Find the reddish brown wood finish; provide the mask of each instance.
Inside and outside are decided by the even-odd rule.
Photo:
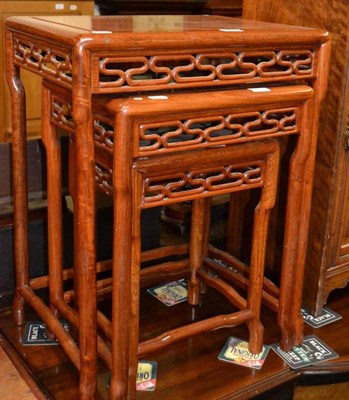
[[[348,46],[349,28],[349,3],[345,0],[336,0],[332,2],[330,7],[326,0],[319,0],[309,1],[305,4],[298,0],[292,2],[281,0],[244,0],[244,18],[262,20],[270,22],[274,21],[312,27],[323,28],[331,32],[331,58],[329,76],[329,81],[325,102],[321,105],[319,124],[319,138],[316,158],[314,192],[312,203],[311,219],[305,276],[304,306],[313,313],[319,314],[327,300],[328,295],[333,289],[343,287],[347,284],[349,279],[348,224],[347,204],[348,194],[348,153],[345,148],[349,100],[349,50]]]
[[[224,0],[207,0],[205,4],[204,11],[210,14],[223,15],[231,17],[237,17],[241,16],[242,12],[242,0],[231,0],[228,2]]]
[[[13,125],[14,185],[19,184],[15,202],[17,288],[14,312],[18,315],[16,323],[24,323],[22,300],[28,301],[43,316],[49,319],[49,328],[58,332],[63,345],[80,368],[80,398],[92,398],[96,385],[97,340],[96,329],[96,278],[94,236],[94,160],[101,161],[99,150],[95,152],[92,133],[92,94],[136,92],[187,88],[202,89],[245,84],[262,85],[287,83],[294,84],[306,83],[314,87],[315,96],[307,102],[299,113],[300,124],[294,133],[302,133],[292,163],[285,240],[285,250],[279,314],[285,348],[302,341],[302,326],[298,307],[304,261],[304,245],[306,237],[310,190],[312,181],[312,165],[316,134],[310,123],[317,120],[317,108],[325,88],[328,36],[324,31],[214,17],[170,17],[154,25],[154,18],[147,21],[140,17],[80,18],[12,18],[7,21],[7,75],[12,97]],[[33,293],[29,285],[27,265],[25,138],[23,90],[20,85],[19,68],[25,68],[71,90],[75,141],[72,154],[76,164],[74,170],[75,258],[74,269],[79,311],[79,359],[76,358],[76,349],[49,315],[50,311]],[[138,197],[138,178],[133,178],[132,163],[134,147],[127,133],[133,131],[126,107],[116,114],[115,127],[124,134],[115,137],[112,185],[116,205],[114,217],[113,306],[114,312],[112,320],[113,342],[112,348],[113,368],[112,393],[122,397],[127,388],[115,383],[124,381],[130,363],[135,374],[135,343],[138,343],[137,330],[132,330],[130,353],[134,357],[128,360],[120,345],[127,345],[128,324],[137,320],[135,303],[138,297],[138,269],[140,255],[132,252],[131,234],[135,235],[133,245],[137,247],[138,219],[132,218],[132,205]],[[256,106],[249,96],[246,101],[246,108],[253,112]],[[293,105],[292,96],[285,92],[286,107]],[[125,274],[119,266],[132,266],[131,274]],[[259,98],[266,104],[271,102],[268,93]],[[59,286],[50,296],[54,298],[62,292]],[[136,197],[132,197],[130,182],[134,182]],[[132,302],[130,316],[127,307],[129,294]],[[202,113],[207,114],[204,101],[200,103]],[[253,133],[246,129],[251,138],[242,141],[254,140]],[[263,258],[263,251],[251,257]],[[294,296],[296,300],[294,306],[289,303]],[[278,128],[278,135],[282,136],[282,129]],[[255,307],[255,299],[248,306]],[[57,272],[61,286],[62,276]],[[204,97],[210,99],[213,92]],[[171,111],[163,107],[163,113]],[[57,269],[61,261],[56,260]]]
[[[191,398],[203,400],[222,399],[251,399],[263,393],[267,399],[275,399],[285,398],[285,388],[280,385],[288,383],[292,386],[296,380],[302,377],[302,385],[309,383],[308,376],[314,384],[314,379],[323,384],[327,377],[335,381],[337,373],[348,376],[349,370],[349,342],[346,340],[349,320],[349,296],[348,289],[332,293],[328,307],[342,315],[343,319],[317,329],[305,324],[305,335],[315,334],[339,354],[339,358],[297,370],[291,369],[271,350],[261,370],[251,372],[251,369],[218,360],[217,356],[229,336],[247,338],[247,331],[245,325],[240,325],[230,329],[223,329],[190,338],[152,354],[150,359],[158,362],[158,372],[156,390],[151,392],[138,391],[135,399],[172,400]],[[78,373],[69,361],[61,346],[23,346],[21,342],[24,327],[15,327],[9,310],[3,310],[0,316],[0,331],[11,343],[5,350],[17,366],[23,363],[35,379],[44,394],[49,393],[53,400],[76,400],[78,396]],[[150,333],[167,330],[190,322],[194,317],[197,321],[214,311],[225,312],[230,306],[215,291],[209,290],[202,299],[202,304],[198,307],[191,307],[185,303],[179,304],[176,308],[164,306],[144,290],[141,294],[141,339],[145,338]],[[263,307],[262,314],[263,325],[266,326],[264,344],[276,343],[280,337],[275,313]],[[109,399],[108,374],[101,362],[98,372],[98,389],[96,399]],[[109,316],[109,298],[98,305]],[[265,392],[276,387],[275,397],[268,396]],[[31,321],[38,318],[28,311],[28,317]],[[317,388],[324,395],[326,388],[322,385]],[[338,399],[346,399],[344,395]],[[173,239],[167,237],[163,240]]]
[[[4,387],[1,391],[1,397],[10,399],[13,398],[19,398],[27,400],[31,400],[35,399],[40,400],[45,400],[46,397],[43,394],[34,376],[28,367],[25,366],[18,357],[18,355],[6,338],[1,333],[0,336],[1,372],[2,381]]]
[[[239,116],[247,112],[252,105],[263,108],[265,99],[269,101],[283,98],[283,90],[277,88],[267,97],[253,94],[247,90],[235,92],[215,92],[203,109],[192,101],[206,98],[206,94],[192,93],[170,95],[140,99],[100,100],[93,106],[94,124],[98,132],[98,121],[115,120],[114,133],[109,139],[115,143],[113,162],[107,149],[101,149],[100,139],[95,135],[97,168],[103,167],[106,171],[112,171],[113,184],[97,180],[99,187],[113,194],[115,215],[119,218],[115,223],[113,274],[113,316],[111,330],[108,322],[100,315],[99,326],[112,342],[112,369],[111,398],[134,397],[137,357],[155,351],[189,336],[210,330],[247,322],[249,327],[251,351],[259,352],[262,344],[263,329],[259,316],[263,277],[264,252],[269,212],[275,201],[278,159],[276,142],[258,142],[237,146],[222,147],[223,143],[252,141],[254,136],[219,138],[219,148],[205,141],[203,145],[212,149],[198,151],[202,145],[195,140],[190,144],[179,142],[172,144],[163,138],[164,148],[141,146],[140,134],[144,125],[165,127],[173,124],[174,117],[181,121],[215,120],[217,113],[236,113],[233,107],[238,106]],[[140,264],[142,258],[140,252],[140,211],[143,207],[156,206],[191,198],[195,199],[189,250],[191,271],[189,303],[198,304],[200,282],[219,291],[234,305],[243,311],[227,315],[221,315],[163,333],[158,337],[138,344]],[[252,246],[252,253],[249,277],[246,281],[249,292],[247,301],[230,286],[219,279],[210,277],[202,268],[203,262],[209,269],[209,262],[203,260],[203,255],[208,253],[207,246],[209,203],[205,197],[228,192],[252,189],[263,185],[261,202],[256,210],[256,220]],[[43,112],[52,119],[51,129],[43,129],[43,136],[57,136],[52,131],[52,125],[68,128],[66,120],[70,121],[71,94],[45,82],[44,93],[51,91],[51,98],[43,103],[49,108]],[[152,185],[145,182],[156,180],[158,187],[163,179],[171,181],[177,175],[183,176],[191,170],[196,171],[199,179],[191,190],[180,191],[178,183],[172,199],[170,190],[166,196],[160,194],[166,192],[166,185],[156,196],[152,192]],[[229,183],[229,174],[233,173],[235,164],[241,168],[255,163],[264,171],[260,177],[251,175],[251,181]],[[201,189],[194,189],[204,177],[205,171],[223,171],[224,165],[231,165],[232,171],[224,177],[227,182],[214,187],[214,181]],[[298,101],[312,95],[312,90],[306,87],[296,88],[290,97]],[[158,275],[177,268],[177,262],[169,262],[151,270]],[[118,190],[121,179],[115,179],[119,175],[124,177],[127,198],[120,197]],[[132,166],[133,184],[121,173]],[[136,162],[132,159],[149,151],[153,157],[141,158]],[[45,139],[48,153],[55,141]],[[54,246],[58,242],[52,238],[53,254],[60,250]],[[48,163],[48,170],[57,169],[57,164]],[[132,240],[127,228],[132,220]],[[71,128],[67,130],[72,133],[72,143],[75,143],[75,133]],[[131,215],[126,214],[128,205],[132,204]],[[131,273],[127,267],[129,262],[127,257],[131,257]],[[124,251],[131,246],[130,256]],[[59,218],[56,213],[52,225]],[[282,132],[275,131],[273,135],[278,136]],[[131,302],[131,309],[128,313],[128,302]],[[45,118],[43,128],[50,119]],[[159,250],[158,257],[165,253]],[[244,101],[237,101],[241,97],[245,97]],[[125,142],[129,147],[125,153]],[[173,254],[178,254],[175,247]]]

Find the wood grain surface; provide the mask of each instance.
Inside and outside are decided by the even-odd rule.
[[[0,378],[1,382],[0,389],[0,398],[3,400],[12,400],[16,399],[27,400],[36,400],[37,398],[32,392],[29,387],[27,383],[22,378],[3,349],[0,346]]]

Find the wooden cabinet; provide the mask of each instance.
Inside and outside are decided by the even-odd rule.
[[[223,15],[225,16],[236,17],[241,16],[242,10],[242,0],[229,0],[231,1],[223,0],[207,0],[207,1],[204,8],[204,12],[211,14]]]
[[[3,30],[4,22],[7,17],[15,15],[44,15],[65,14],[69,15],[74,14],[93,14],[94,8],[94,1],[29,1],[23,0],[21,1],[0,1],[0,52],[1,58],[0,63],[2,82],[0,86],[0,141],[11,141],[10,107],[8,91],[4,76],[4,37]],[[26,89],[27,115],[27,126],[28,138],[35,138],[40,136],[40,109],[41,105],[40,96],[40,78],[26,72],[22,72],[23,80]]]
[[[198,14],[202,13],[204,4],[205,4],[206,0],[180,0],[176,1],[168,0],[96,0],[96,4],[100,11],[101,15],[114,15],[159,14]]]
[[[124,15],[139,14],[209,14],[230,16],[232,17],[241,16],[242,10],[242,0],[180,0],[176,1],[168,0],[96,0],[96,4],[99,8],[102,15],[111,15],[124,14]]]
[[[349,4],[348,0],[309,0],[305,2],[301,0],[244,0],[243,7],[243,18],[298,25],[324,28],[331,33],[332,43],[331,62],[327,95],[321,109],[320,122],[311,217],[304,291],[304,306],[313,313],[318,313],[326,302],[329,294],[333,289],[346,286],[349,281],[349,152],[348,148],[349,140],[348,136],[349,86]]]

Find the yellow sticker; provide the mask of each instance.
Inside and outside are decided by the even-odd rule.
[[[147,289],[149,293],[154,296],[166,305],[171,306],[182,302],[187,299],[188,289],[187,290],[188,285],[186,280],[182,279],[177,281],[171,282]]]
[[[144,361],[139,361],[137,370],[136,389],[139,391],[151,391],[155,390],[156,384],[157,366],[157,362],[153,361],[146,361],[142,360]]]
[[[138,363],[137,378],[137,383],[148,381],[150,378],[151,380],[153,367],[150,363]]]

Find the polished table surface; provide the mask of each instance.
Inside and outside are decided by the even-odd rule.
[[[117,34],[121,39],[124,33],[134,34],[134,38],[138,37],[142,42],[144,48],[152,44],[145,41],[144,33],[156,34],[152,39],[153,43],[161,42],[167,35],[168,40],[175,41],[182,36],[188,42],[193,42],[196,35],[205,36],[209,40],[207,32],[214,32],[217,45],[221,44],[220,40],[228,40],[230,44],[241,43],[246,43],[250,40],[257,42],[256,34],[262,35],[266,45],[270,42],[289,43],[295,44],[305,42],[309,39],[317,41],[322,37],[325,42],[329,36],[324,30],[318,29],[247,20],[238,18],[229,18],[220,16],[200,15],[187,16],[183,15],[136,15],[132,16],[42,16],[16,17],[8,18],[14,28],[17,21],[21,31],[25,31],[25,26],[30,27],[32,32],[46,30],[45,40],[52,35],[58,35],[67,39],[100,34]],[[120,47],[125,45],[130,49],[130,43],[119,43]]]
[[[53,17],[13,17],[8,19],[6,23],[13,33],[15,50],[14,59],[16,65],[23,67],[65,86],[72,86],[74,77],[75,90],[82,85],[91,86],[92,93],[113,93],[169,89],[214,87],[226,85],[291,81],[302,79],[313,81],[317,76],[321,68],[315,49],[328,40],[328,34],[321,30],[296,27],[215,16],[106,16],[102,17],[80,16]],[[79,82],[82,72],[85,80]]]
[[[328,307],[343,316],[341,320],[316,329],[306,324],[305,335],[316,335],[339,354],[338,358],[293,371],[274,351],[270,350],[262,369],[256,370],[220,361],[217,356],[230,335],[247,339],[247,331],[243,325],[225,330],[219,330],[191,338],[149,356],[149,360],[158,361],[158,372],[155,392],[137,392],[137,400],[146,399],[159,400],[198,399],[202,400],[225,399],[237,400],[250,399],[271,389],[289,383],[289,388],[293,387],[295,381],[302,377],[306,384],[334,383],[344,373],[349,380],[349,341],[347,340],[349,320],[349,292],[347,288],[333,292],[329,300]],[[49,393],[52,400],[76,400],[78,396],[78,374],[60,346],[23,346],[21,342],[24,327],[15,327],[9,311],[3,310],[0,314],[0,331],[9,341],[15,350],[19,361],[29,369],[43,393]],[[193,308],[184,303],[168,308],[144,290],[142,294],[142,335],[165,329],[191,321]],[[226,310],[226,302],[211,290],[203,299],[203,304],[195,312],[195,318],[203,317],[207,313]],[[280,335],[274,313],[267,309],[263,309],[263,324],[268,327],[265,333],[265,344],[277,343]],[[99,370],[97,399],[107,400],[109,396],[107,385],[109,375],[102,364]],[[275,396],[265,396],[264,399],[289,399],[286,387],[280,389]],[[38,317],[29,312],[29,320],[36,320]]]

